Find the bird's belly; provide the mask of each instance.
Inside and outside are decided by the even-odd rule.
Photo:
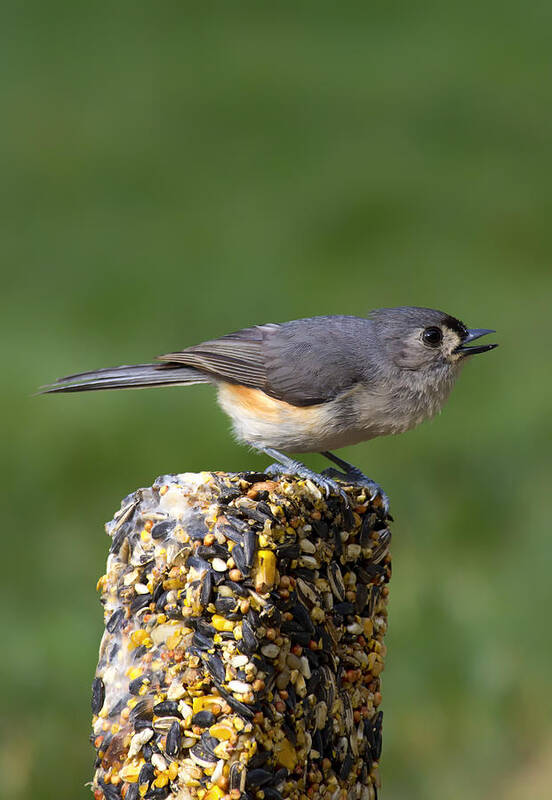
[[[269,447],[290,452],[317,452],[351,445],[379,436],[402,432],[417,423],[399,413],[391,414],[388,403],[372,396],[368,401],[365,391],[358,387],[326,403],[303,407],[298,407],[269,396],[260,390],[226,383],[219,383],[218,399],[222,408],[232,419],[234,431],[238,439],[260,448]]]

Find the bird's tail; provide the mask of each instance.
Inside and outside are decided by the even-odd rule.
[[[187,385],[210,382],[209,376],[195,369],[182,365],[154,363],[101,369],[72,375],[61,378],[52,384],[41,387],[40,393],[51,393],[74,392],[131,388],[140,388],[173,385]]]

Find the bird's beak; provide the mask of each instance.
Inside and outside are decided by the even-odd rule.
[[[471,355],[488,351],[496,348],[499,344],[493,344],[481,345],[472,347],[468,346],[471,342],[491,333],[495,333],[496,331],[489,329],[468,329],[468,333],[464,338],[461,345],[459,345],[454,351],[464,357]]]

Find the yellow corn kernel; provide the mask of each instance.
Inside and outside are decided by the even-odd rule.
[[[158,775],[154,782],[154,786],[158,787],[156,788],[161,788],[167,785],[169,781],[169,777],[167,773],[167,772],[164,771]]]
[[[136,667],[131,667],[127,672],[127,676],[132,680],[136,679],[137,678],[143,673],[143,669],[138,666],[134,666]]]
[[[215,705],[220,706],[222,702],[222,698],[216,695],[205,695],[193,698],[193,714],[203,710],[209,710]]]
[[[297,761],[297,757],[295,749],[287,739],[284,739],[275,745],[275,754],[277,762],[280,765],[287,768],[290,772],[295,768]]]
[[[235,730],[231,724],[220,723],[216,723],[210,727],[209,730],[210,735],[219,740],[227,740],[234,736],[235,736]]]
[[[178,762],[175,761],[170,764],[168,771],[169,778],[172,782],[173,781],[175,780],[178,774]]]
[[[225,619],[225,618],[218,614],[214,614],[211,621],[212,626],[218,631],[232,631],[236,625],[235,621]]]
[[[125,781],[133,783],[137,782],[140,771],[145,762],[146,761],[142,758],[137,761],[133,761],[123,767],[120,771],[120,777]]]
[[[220,800],[224,793],[222,789],[216,785],[214,785],[208,790],[203,799],[204,800]]]
[[[269,592],[274,585],[276,572],[276,561],[275,552],[268,550],[259,550],[256,557],[255,572],[255,587],[256,591],[262,594]]]
[[[147,633],[144,629],[140,629],[135,631],[131,634],[130,639],[132,643],[136,647],[144,643],[144,640],[149,637]]]
[[[373,621],[369,618],[363,618],[362,622],[363,626],[363,633],[366,638],[371,638],[373,631]]]

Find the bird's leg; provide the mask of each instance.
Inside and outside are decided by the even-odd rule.
[[[338,494],[345,502],[347,511],[350,512],[350,500],[344,489],[335,481],[331,478],[320,474],[310,469],[301,462],[294,459],[272,448],[258,448],[271,458],[276,459],[276,463],[272,464],[266,468],[265,473],[272,476],[279,475],[296,475],[304,479],[308,479],[324,492],[327,498],[331,492]]]
[[[379,495],[382,501],[385,514],[389,512],[389,500],[385,492],[376,482],[369,478],[358,468],[328,451],[322,451],[322,455],[340,467],[341,472],[331,468],[325,470],[323,474],[353,482],[370,490],[371,494],[371,500],[373,500]]]

